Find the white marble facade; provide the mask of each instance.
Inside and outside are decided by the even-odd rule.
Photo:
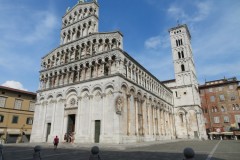
[[[40,87],[37,96],[37,100],[31,137],[31,142],[52,142],[55,135],[60,136],[60,141],[64,141],[64,134],[70,131],[74,133],[74,143],[124,143],[161,140],[166,139],[172,139],[176,137],[173,101],[173,92],[163,84],[123,50],[123,38],[121,32],[114,32],[102,33],[98,32],[98,11],[99,7],[96,1],[88,2],[80,2],[67,12],[62,18],[61,45],[42,58],[42,68],[40,72]]]

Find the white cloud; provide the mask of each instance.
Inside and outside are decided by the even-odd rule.
[[[28,89],[25,89],[21,83],[16,81],[10,80],[12,81],[7,81],[1,85],[4,86],[17,89],[22,90],[28,91],[26,90]]]
[[[169,47],[170,39],[169,41],[169,36],[167,35],[162,36],[158,35],[158,36],[151,37],[146,40],[144,44],[145,48],[150,49],[156,49]]]
[[[173,17],[178,20],[181,19],[187,19],[188,17],[185,13],[183,9],[174,5],[171,5],[168,9],[167,11],[169,15]]]
[[[27,41],[25,42],[31,43],[36,41],[43,40],[45,38],[47,38],[52,31],[55,30],[55,26],[56,27],[58,22],[56,17],[53,13],[49,12],[38,12],[40,13],[36,13],[34,16],[37,20],[34,25],[34,26],[30,32],[25,35],[24,35],[22,40]]]
[[[155,49],[159,47],[161,43],[160,36],[155,36],[157,37],[152,37],[146,40],[145,43],[145,47],[151,49]]]
[[[176,19],[174,20],[179,20],[180,22],[189,23],[187,24],[197,22],[204,20],[209,14],[211,10],[211,3],[207,1],[203,2],[199,2],[193,3],[193,8],[195,8],[195,11],[191,12],[188,13],[187,10],[189,7],[190,6],[185,6],[178,4],[173,4],[168,8],[167,13],[172,17]]]
[[[38,10],[34,9],[30,6],[24,5],[19,4],[18,7],[7,4],[9,3],[4,4],[3,2],[2,7],[0,7],[0,19],[4,19],[4,23],[1,23],[0,26],[1,41],[8,41],[8,44],[11,45],[14,43],[21,43],[25,45],[27,44],[25,43],[31,44],[35,42],[44,40],[45,39],[50,38],[52,33],[54,32],[57,27],[60,27],[60,24],[58,22],[57,17],[53,10],[51,8],[47,10]]]
[[[210,8],[211,4],[208,2],[200,2],[196,4],[197,8],[197,13],[196,11],[195,16],[192,17],[192,21],[195,21],[196,22],[204,20],[209,14],[210,12]]]

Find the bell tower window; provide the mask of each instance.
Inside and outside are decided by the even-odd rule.
[[[179,59],[181,59],[181,53],[179,51],[178,54]]]
[[[182,69],[180,70],[185,71],[185,67],[182,63],[181,68]]]
[[[179,59],[184,58],[184,52],[182,51],[180,52],[178,52],[178,57]]]
[[[185,52],[181,51],[182,58],[184,58],[184,53]]]

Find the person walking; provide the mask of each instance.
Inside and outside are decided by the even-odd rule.
[[[59,139],[57,135],[54,139],[54,143],[53,141],[54,145],[54,150],[56,150],[59,142]]]

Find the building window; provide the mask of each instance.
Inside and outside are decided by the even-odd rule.
[[[0,107],[5,107],[6,97],[0,97]]]
[[[225,112],[225,109],[222,105],[221,110],[223,112]]]
[[[229,117],[228,116],[224,116],[224,123],[229,123]]]
[[[175,93],[176,97],[178,97],[178,92],[176,90]]]
[[[21,109],[22,104],[22,100],[20,100],[16,99],[15,102],[14,110],[15,109]]]
[[[182,63],[181,68],[182,69],[180,70],[185,71],[185,67]]]
[[[34,102],[30,102],[29,109],[29,111],[35,111],[35,103]]]
[[[229,89],[233,89],[233,85],[229,85]]]
[[[214,112],[218,112],[218,108],[216,107],[214,107]]]
[[[212,109],[212,112],[214,112],[214,106]]]
[[[233,103],[232,108],[233,111],[236,110],[235,105]]]
[[[183,44],[182,39],[178,39],[177,41],[176,39],[176,46],[184,45]]]
[[[210,99],[211,102],[215,102],[215,96],[211,96]]]
[[[219,95],[220,101],[224,101],[225,99],[224,95]]]
[[[179,59],[181,59],[181,55],[179,51],[178,54]]]
[[[208,123],[208,121],[206,117],[204,117],[204,122],[207,123]]]
[[[12,119],[12,123],[17,124],[18,122],[18,116],[13,116]]]
[[[214,123],[219,123],[220,121],[219,122],[219,117],[214,117]]]
[[[213,92],[212,88],[209,88],[209,92]]]
[[[234,93],[232,93],[231,92],[230,97],[232,101],[236,99],[236,97]]]
[[[181,51],[182,58],[184,58],[184,53],[185,52]]]
[[[236,110],[239,110],[240,109],[238,104],[236,104]]]
[[[26,124],[31,125],[33,124],[33,118],[32,117],[28,117],[26,121]]]
[[[4,121],[4,116],[2,115],[0,115],[0,123]]]
[[[205,113],[208,113],[208,111],[206,107],[205,109]]]
[[[183,123],[183,114],[182,113],[178,116],[180,117],[181,123]]]

